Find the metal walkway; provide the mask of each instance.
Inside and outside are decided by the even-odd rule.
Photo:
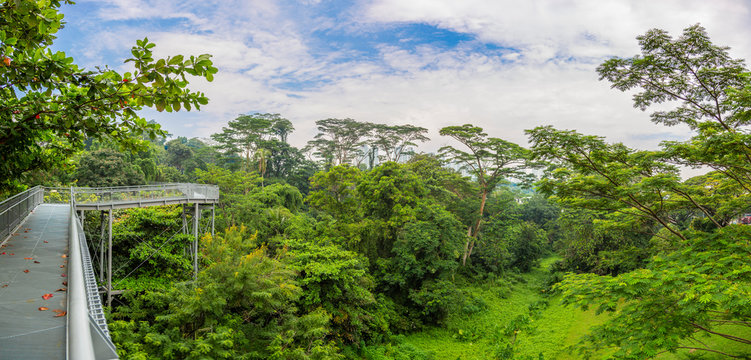
[[[21,359],[117,359],[116,351],[110,339],[97,284],[81,222],[74,212],[80,210],[82,219],[84,210],[109,210],[110,220],[109,270],[107,282],[107,296],[111,299],[111,239],[112,209],[191,203],[195,206],[194,226],[196,235],[194,265],[197,272],[197,227],[201,204],[211,204],[213,230],[213,205],[218,201],[219,193],[217,186],[192,184],[166,184],[134,187],[102,188],[33,188],[0,202],[0,360]],[[65,204],[46,204],[42,202],[56,202]]]
[[[67,269],[68,227],[70,220],[70,207],[66,205],[41,204],[21,225],[17,232],[12,235],[0,250],[0,359],[64,359],[66,351],[66,317],[63,311],[67,311],[67,292],[57,290],[67,288]],[[44,294],[51,294],[52,298],[44,299]]]

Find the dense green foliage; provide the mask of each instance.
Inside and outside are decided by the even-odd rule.
[[[207,55],[153,60],[149,40],[138,41],[132,52],[135,71],[121,75],[108,69],[85,73],[63,54],[48,50],[61,23],[60,2],[17,1],[0,4],[1,76],[8,85],[0,90],[4,118],[0,122],[0,154],[6,175],[0,184],[6,190],[25,178],[44,185],[114,186],[166,182],[194,182],[219,186],[213,237],[208,208],[195,215],[191,206],[168,206],[114,211],[114,287],[126,290],[109,309],[112,337],[123,359],[531,359],[584,357],[642,359],[674,355],[751,357],[751,229],[734,221],[751,209],[751,76],[742,61],[729,58],[726,49],[711,44],[703,28],[692,25],[677,40],[656,29],[638,38],[643,53],[628,59],[612,58],[598,68],[599,75],[621,91],[635,91],[634,105],[642,110],[664,102],[677,106],[652,112],[652,121],[666,125],[686,124],[694,133],[688,141],[664,141],[660,150],[638,150],[598,137],[546,126],[528,130],[531,149],[494,137],[471,123],[439,130],[462,146],[445,146],[435,155],[415,151],[428,130],[412,125],[387,125],[332,118],[316,121],[319,133],[301,150],[287,143],[294,124],[278,114],[241,114],[210,139],[167,138],[165,131],[135,115],[143,106],[170,111],[197,107],[208,99],[187,89],[186,74],[211,79],[215,71]],[[86,220],[85,229],[95,263],[100,266],[107,218],[103,212]],[[690,179],[681,179],[680,166],[706,166],[712,171]],[[199,217],[200,247],[194,248],[187,220]],[[194,277],[192,252],[198,251],[200,272]]]

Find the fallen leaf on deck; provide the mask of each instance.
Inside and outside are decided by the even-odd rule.
[[[63,258],[67,258],[67,254],[64,254],[60,256]]]
[[[63,285],[67,286],[68,285],[67,281],[63,281],[62,284]]]
[[[64,273],[60,275],[62,276],[60,277],[66,277],[66,274]]]
[[[0,255],[5,255],[6,253],[7,252],[4,252],[0,253]]]
[[[1,286],[0,287],[0,288],[4,288],[8,287],[9,284],[5,284]]]
[[[8,254],[12,256],[15,254],[13,253]]]
[[[27,269],[22,272],[27,273],[30,271]]]
[[[35,260],[34,263],[39,264],[40,262]]]
[[[33,260],[33,258],[31,257],[26,257],[23,259],[28,260]]]
[[[60,288],[54,291],[59,292],[64,292],[68,290],[65,288]]]
[[[44,243],[48,243],[48,241],[44,241]]]
[[[61,312],[55,315],[55,317],[61,317],[66,315],[67,313],[64,311]]]
[[[53,309],[52,311],[56,313],[60,313],[64,311],[60,309]]]
[[[64,265],[60,265],[60,268],[64,268],[65,266]]]
[[[45,307],[39,307],[38,310],[41,311],[45,311],[50,309],[46,307]]]
[[[45,294],[41,296],[43,297],[42,298],[45,300],[47,300],[53,297],[53,294]]]

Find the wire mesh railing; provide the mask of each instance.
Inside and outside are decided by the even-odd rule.
[[[0,242],[10,236],[15,229],[37,205],[41,204],[43,200],[44,189],[40,186],[36,186],[13,196],[0,203]]]
[[[217,186],[213,185],[182,183],[165,184],[134,186],[90,188],[86,187],[79,187],[73,188],[75,202],[80,205],[143,202],[176,199],[218,199],[219,195],[219,190]]]
[[[66,355],[68,359],[118,359],[115,347],[110,338],[90,259],[82,225],[75,213],[75,203],[71,192],[70,220],[69,231],[69,250],[67,302],[68,306]]]

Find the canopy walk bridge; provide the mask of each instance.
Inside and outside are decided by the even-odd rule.
[[[35,187],[0,202],[0,360],[13,359],[117,359],[116,350],[110,338],[102,305],[104,295],[109,306],[115,293],[112,287],[112,212],[116,209],[179,204],[183,206],[183,228],[187,229],[186,206],[194,211],[192,216],[194,240],[191,249],[195,274],[198,270],[198,223],[202,207],[211,207],[211,231],[213,235],[214,207],[219,197],[218,187],[211,185],[187,184],[164,184],[128,187],[90,188],[53,188]],[[103,234],[98,249],[99,276],[95,273],[83,227],[85,211],[101,211],[102,233],[105,233],[104,218],[108,212],[108,241],[105,247]]]

